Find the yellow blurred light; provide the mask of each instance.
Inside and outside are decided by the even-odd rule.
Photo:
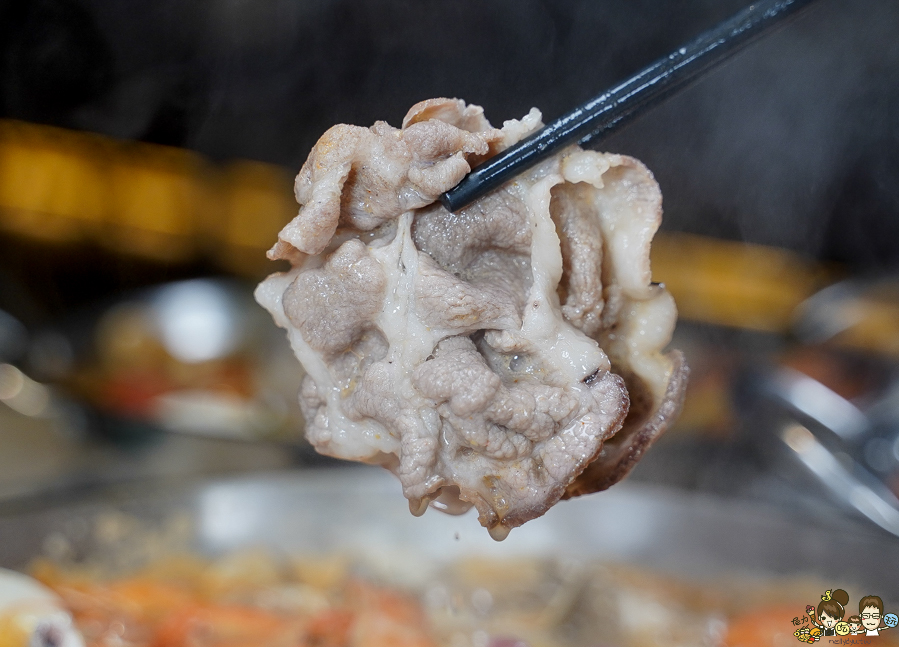
[[[0,227],[14,232],[49,241],[66,242],[77,240],[85,234],[85,230],[98,225],[105,216],[107,194],[104,182],[104,165],[95,138],[58,129],[11,122],[0,122],[0,209],[3,213],[0,219]]]
[[[198,215],[203,209],[204,187],[198,178],[203,166],[198,157],[186,151],[141,145],[133,147],[132,155],[119,156],[109,168],[111,203],[109,227],[102,241],[106,245],[125,252],[162,260],[182,260],[191,256],[195,246],[194,236],[197,232]]]
[[[62,243],[90,241],[124,255],[138,256],[164,262],[184,262],[206,254],[231,271],[256,278],[281,268],[266,260],[264,253],[276,240],[278,231],[298,213],[292,190],[293,171],[260,162],[240,161],[219,168],[190,151],[149,144],[118,142],[109,138],[11,121],[0,121],[0,229],[43,241]],[[818,265],[786,250],[668,232],[658,234],[652,248],[653,277],[670,288],[683,319],[781,333],[790,327],[796,306],[829,281],[830,275]],[[883,315],[881,328],[889,332],[895,317]]]
[[[651,257],[654,280],[663,282],[674,296],[680,316],[685,319],[772,332],[782,332],[790,328],[796,307],[815,292],[829,282],[829,273],[820,266],[787,250],[678,233],[664,233],[657,236],[653,244]]]
[[[242,161],[231,164],[220,179],[221,183],[217,192],[222,200],[221,209],[213,220],[207,223],[208,239],[216,245],[217,256],[224,266],[238,273],[260,276],[273,272],[275,268],[264,254],[274,243],[281,228],[295,216],[299,208],[293,196],[293,174],[280,167],[262,163]]]

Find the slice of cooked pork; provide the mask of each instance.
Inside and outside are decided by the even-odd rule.
[[[290,260],[292,271],[271,275],[257,288],[256,298],[286,331],[306,374],[300,396],[310,442],[321,454],[382,465],[398,476],[413,514],[422,515],[429,505],[454,514],[476,506],[481,524],[497,539],[566,498],[605,489],[622,478],[679,412],[688,373],[680,352],[663,353],[677,320],[674,302],[664,287],[651,282],[648,250],[661,219],[661,193],[651,173],[634,158],[570,148],[456,214],[447,211],[435,200],[478,163],[541,127],[538,110],[495,130],[479,108],[454,99],[433,99],[412,107],[399,130],[380,121],[370,128],[335,125],[319,140],[296,179],[299,215],[282,230],[269,258]]]

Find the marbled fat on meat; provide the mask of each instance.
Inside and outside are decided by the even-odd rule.
[[[318,141],[295,181],[300,214],[284,227],[268,256],[290,261],[292,270],[271,276],[258,286],[255,297],[287,332],[294,351],[307,372],[299,398],[307,421],[307,438],[321,454],[383,465],[398,476],[413,514],[423,514],[429,505],[454,514],[476,506],[480,521],[497,540],[563,499],[604,489],[621,479],[679,412],[686,383],[687,368],[679,352],[664,353],[676,321],[675,304],[663,286],[651,284],[648,249],[661,220],[661,193],[650,172],[634,158],[570,148],[456,214],[435,201],[477,164],[542,126],[538,110],[493,129],[479,108],[454,99],[433,99],[413,106],[398,130],[380,121],[369,129],[338,124]]]

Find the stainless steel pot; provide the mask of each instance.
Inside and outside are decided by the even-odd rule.
[[[23,568],[40,555],[141,561],[149,556],[148,551],[110,551],[110,520],[127,520],[126,526],[144,537],[153,550],[188,549],[212,556],[256,546],[281,554],[350,553],[384,564],[400,577],[422,578],[460,556],[567,556],[636,564],[673,573],[701,577],[737,573],[778,576],[811,575],[843,588],[850,586],[876,591],[886,600],[899,601],[899,540],[869,525],[862,526],[838,516],[802,517],[757,503],[634,485],[626,483],[599,494],[560,503],[541,518],[513,531],[506,541],[496,544],[471,514],[453,517],[431,510],[422,518],[412,518],[393,476],[370,467],[264,475],[211,482],[120,488],[62,500],[21,502],[0,507],[0,567]]]

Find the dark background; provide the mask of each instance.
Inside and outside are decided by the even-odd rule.
[[[745,0],[453,0],[158,0],[150,3],[115,0],[0,1],[0,117],[33,121],[192,149],[218,160],[247,157],[298,169],[314,141],[337,121],[367,125],[380,118],[397,126],[408,107],[424,98],[452,95],[483,106],[493,123],[520,116],[537,105],[547,121],[667,52],[742,7]],[[598,147],[639,157],[657,174],[667,202],[664,228],[784,247],[821,260],[843,262],[853,272],[884,271],[899,263],[899,4],[893,0],[820,0],[808,14],[757,44],[697,84],[640,119]],[[89,270],[67,274],[66,302],[92,299],[109,290],[212,271],[204,266],[160,267],[87,256]],[[14,277],[39,250],[0,240],[0,271]],[[65,281],[58,270],[47,281]],[[83,253],[68,265],[85,264]]]

